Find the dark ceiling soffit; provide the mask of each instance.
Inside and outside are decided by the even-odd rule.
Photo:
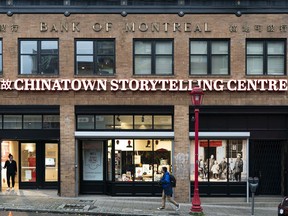
[[[9,105],[1,105],[0,108],[0,114],[59,114],[60,112],[60,108],[59,106],[49,105],[26,105],[15,105],[17,106]]]

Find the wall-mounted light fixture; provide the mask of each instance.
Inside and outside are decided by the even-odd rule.
[[[142,114],[141,121],[142,122],[146,121],[145,120],[144,114],[143,116]]]

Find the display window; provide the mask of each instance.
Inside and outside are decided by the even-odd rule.
[[[229,181],[240,182],[247,181],[247,140],[199,140],[199,146],[198,169],[198,181],[203,181],[216,182],[220,181],[225,182]],[[195,180],[195,143],[193,140],[191,143],[190,153],[191,157],[190,162],[191,168],[190,180],[193,181]]]
[[[142,139],[137,140],[117,139],[115,142],[115,181],[123,181],[148,182],[159,181],[161,177],[161,170],[163,166],[167,167],[170,172],[172,168],[172,156],[171,158],[172,140],[164,140]]]

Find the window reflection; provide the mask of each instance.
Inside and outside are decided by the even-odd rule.
[[[95,75],[93,74],[101,75],[113,75],[115,72],[115,47],[114,49],[115,44],[114,40],[100,40],[84,41],[78,40],[76,43],[76,75]]]
[[[58,74],[59,63],[58,44],[58,40],[20,40],[20,74]]]

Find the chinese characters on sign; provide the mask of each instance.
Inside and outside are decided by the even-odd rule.
[[[250,25],[246,24],[239,26],[235,24],[229,26],[229,31],[232,33],[240,32],[244,32],[249,33],[254,31],[255,32],[287,32],[288,30],[288,25],[283,24],[279,25],[273,25],[275,24],[267,25],[258,25],[260,24]]]

